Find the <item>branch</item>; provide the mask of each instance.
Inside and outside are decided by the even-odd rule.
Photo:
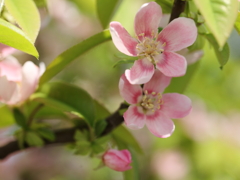
[[[170,18],[169,22],[170,22],[174,19],[179,17],[182,12],[184,12],[185,7],[186,3],[186,0],[174,0],[174,2]]]
[[[45,142],[44,146],[52,145],[54,144],[56,145],[74,142],[74,135],[76,130],[78,129],[83,130],[81,129],[86,129],[89,127],[85,126],[81,126],[80,128],[73,127],[73,128],[64,129],[54,132],[55,136],[56,137],[54,141],[51,141],[45,140]],[[123,116],[119,114],[119,110],[124,109],[128,107],[128,105],[122,103],[118,109],[118,110],[108,117],[106,119],[107,125],[101,136],[107,135],[124,121]],[[5,158],[12,153],[16,152],[21,150],[18,145],[18,143],[17,141],[13,141],[9,143],[2,147],[0,147],[0,159],[4,159]],[[26,144],[24,145],[25,149],[27,149],[31,147]]]

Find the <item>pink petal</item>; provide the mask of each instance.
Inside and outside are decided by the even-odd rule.
[[[124,149],[125,150],[121,150],[121,152],[124,156],[124,158],[123,159],[127,162],[131,163],[131,157],[132,159],[130,152],[128,150]]]
[[[183,17],[181,17],[176,19],[175,19],[168,24],[161,32],[158,37],[158,41],[162,42],[160,43],[162,44],[166,43],[166,45],[164,49],[167,51],[178,51],[191,45],[194,43],[197,37],[197,29],[194,21],[191,19]]]
[[[130,70],[127,69],[125,72],[126,77],[131,84],[142,84],[146,83],[150,80],[154,73],[154,67],[152,63],[146,58],[143,59],[134,61],[134,64]]]
[[[130,104],[134,104],[138,103],[139,98],[142,96],[142,88],[138,85],[134,85],[130,84],[128,80],[126,78],[125,74],[123,74],[120,79],[119,84],[119,88],[121,96]]]
[[[160,72],[160,71],[156,69],[154,74],[150,81],[144,85],[143,89],[144,91],[146,90],[150,93],[154,92],[158,93],[158,92],[162,93],[166,87],[170,84],[171,78],[167,76],[166,76]]]
[[[198,50],[192,51],[190,52],[186,47],[185,49],[181,49],[183,50],[176,52],[179,54],[185,57],[188,65],[189,65],[193,64],[199,60],[200,60],[200,59],[203,55],[204,54],[203,50]]]
[[[142,110],[141,107],[139,107],[135,105],[131,105],[128,109],[124,114],[125,115],[123,115],[126,126],[131,129],[139,129],[143,128],[143,127],[145,123],[145,115]]]
[[[188,115],[190,112],[192,108],[191,101],[191,99],[184,95],[176,93],[167,93],[169,94],[164,94],[162,98],[163,102],[164,102],[160,110],[169,117],[172,118],[182,118]]]
[[[17,50],[15,49],[14,48],[1,43],[0,44],[0,56],[6,57],[7,56],[11,54],[15,51]]]
[[[157,58],[159,58],[157,64],[156,63],[156,68],[160,70],[163,74],[170,77],[174,77],[183,76],[186,72],[187,67],[187,63],[186,59],[182,56],[178,54],[171,52],[164,52],[164,53],[158,56]]]
[[[38,84],[40,72],[39,73],[39,68],[33,63],[30,61],[29,61],[25,63],[22,68],[22,83],[21,96],[22,94],[21,101],[22,101],[26,100],[36,89]]]
[[[171,119],[167,116],[161,112],[159,111],[155,111],[155,113],[151,115],[147,115],[146,118],[146,124],[151,133],[156,136],[161,138],[165,138],[171,136],[175,128],[175,127]]]
[[[0,61],[0,67],[1,73],[0,71],[0,76],[6,76],[9,81],[19,81],[17,82],[21,81],[21,68],[22,68],[17,59],[11,56],[9,56],[4,59],[5,60]]]
[[[17,90],[17,84],[14,82],[7,80],[6,76],[2,76],[4,77],[0,77],[0,101],[7,104],[12,104],[12,100],[14,95],[16,90]]]
[[[158,32],[158,26],[160,22],[162,15],[162,10],[160,6],[155,2],[149,2],[151,3],[146,3],[143,5],[142,6],[136,15],[134,25],[135,31],[137,36],[141,39],[142,36],[140,34],[144,33],[144,36],[146,36],[150,37]]]
[[[116,46],[119,51],[127,55],[132,56],[137,56],[136,47],[138,43],[136,39],[132,38],[122,25],[118,22],[111,22],[110,25],[110,31],[114,45]]]

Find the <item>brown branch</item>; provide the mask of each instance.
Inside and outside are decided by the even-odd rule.
[[[182,12],[184,12],[185,7],[186,3],[186,0],[174,0],[174,2],[170,18],[169,22],[170,22],[174,19],[179,17]]]
[[[88,129],[88,127],[86,126],[82,126],[77,128],[76,127],[72,128],[64,129],[54,132],[56,137],[54,141],[51,141],[45,140],[45,146],[56,144],[62,144],[74,142],[74,135],[76,130],[78,129],[82,130],[83,129]],[[107,124],[107,125],[101,136],[107,135],[124,121],[123,117],[119,114],[119,110],[124,109],[128,107],[128,105],[122,103],[117,111],[108,117],[106,118]],[[2,147],[0,147],[0,159],[4,159],[5,158],[9,155],[13,153],[21,150],[19,146],[17,141],[13,141],[9,143]],[[25,146],[24,144],[25,149],[30,148],[26,143]]]

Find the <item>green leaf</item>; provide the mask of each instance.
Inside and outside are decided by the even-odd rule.
[[[8,106],[4,105],[1,105],[0,108],[0,128],[12,125],[15,123],[13,115],[11,111]]]
[[[161,6],[162,10],[162,11],[164,14],[168,14],[171,13],[173,4],[173,0],[156,0],[157,3]]]
[[[199,34],[198,35],[196,41],[190,46],[187,48],[191,51],[198,50],[203,49],[203,48],[205,44],[205,40],[204,36],[203,36]]]
[[[211,45],[213,46],[215,53],[220,65],[221,65],[221,68],[223,68],[223,67],[227,62],[229,60],[230,52],[228,44],[226,42],[222,49],[221,51],[218,45],[216,40],[213,35],[209,34],[207,35],[205,35],[205,36]]]
[[[24,115],[19,109],[15,108],[13,109],[13,113],[16,123],[24,129],[26,130],[28,128],[27,123],[27,121]]]
[[[5,5],[10,14],[11,14],[17,23],[22,29],[25,33],[31,40],[34,43],[38,34],[40,27],[40,16],[37,8],[33,0],[5,0]]]
[[[103,120],[97,121],[96,125],[95,126],[95,134],[97,137],[101,135],[101,134],[104,130],[106,128],[107,124],[106,120],[105,119]]]
[[[0,30],[1,34],[0,39],[0,43],[2,43],[20,50],[24,52],[34,56],[38,59],[39,55],[34,45],[28,37],[24,34],[22,30],[13,25],[2,19],[0,19]]]
[[[103,105],[98,102],[99,101],[94,100],[95,112],[96,116],[95,114],[96,120],[100,120],[105,119],[108,115],[109,117],[110,113]]]
[[[216,39],[218,43],[220,48],[222,48],[223,47],[231,32],[235,21],[237,16],[239,4],[238,0],[206,0],[202,1],[198,0],[194,0],[195,3],[204,18],[207,25]]]
[[[26,143],[27,141],[28,145],[33,146],[43,146],[44,144],[44,142],[39,135],[35,132],[28,131],[26,134]]]
[[[91,148],[91,144],[90,142],[85,140],[80,140],[82,141],[77,141],[75,146],[74,149],[74,153],[77,154],[82,155],[86,155],[90,152]]]
[[[183,93],[193,76],[195,72],[196,72],[199,65],[199,62],[197,62],[193,64],[188,66],[187,71],[185,75],[180,77],[176,77],[172,78],[171,83],[166,89],[164,92],[167,93],[173,93],[171,92],[179,93]]]
[[[88,136],[89,136],[87,131],[81,132],[80,130],[76,130],[74,137],[75,140],[77,141],[88,140]]]
[[[239,35],[240,33],[240,12],[238,12],[237,18],[235,22],[235,28],[237,31]]]
[[[39,7],[47,7],[47,3],[46,0],[34,0],[34,1],[38,8]]]
[[[98,154],[105,151],[105,150],[101,145],[96,142],[92,142],[91,146],[93,153]]]
[[[70,112],[80,117],[83,116],[87,123],[92,126],[94,125],[95,117],[95,111],[93,99],[91,97],[87,92],[80,88],[74,85],[69,84],[61,82],[52,82],[42,86],[37,93],[32,96],[32,100],[37,100],[35,101],[41,102],[52,107],[54,107],[62,110],[66,112]]]
[[[113,137],[118,139],[118,141],[123,141],[121,142],[127,145],[137,152],[141,154],[144,152],[142,150],[138,143],[134,137],[125,127],[121,125],[112,132]]]
[[[108,25],[113,16],[117,10],[122,1],[123,0],[97,0],[97,11],[98,17],[100,21],[103,28],[105,29]]]
[[[44,128],[40,128],[36,130],[39,135],[48,140],[53,141],[55,140],[55,135],[50,129]]]
[[[40,81],[40,85],[41,85],[48,81],[62,70],[71,62],[76,58],[81,55],[95,46],[100,44],[111,39],[111,36],[109,30],[106,30],[93,36],[70,48],[61,54],[56,58],[50,64],[47,68],[45,72],[41,77]]]

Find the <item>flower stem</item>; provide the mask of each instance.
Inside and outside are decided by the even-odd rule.
[[[184,13],[184,11],[186,4],[186,0],[174,0],[174,2],[170,18],[169,22],[170,22],[176,18],[178,18],[183,11]]]

